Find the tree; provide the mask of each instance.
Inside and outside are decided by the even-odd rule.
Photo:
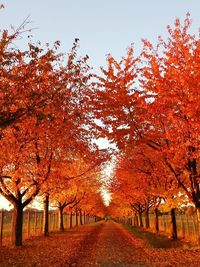
[[[26,19],[17,29],[13,34],[9,34],[7,30],[3,30],[0,41],[0,60],[1,64],[0,71],[0,89],[1,98],[0,113],[0,125],[1,133],[2,135],[2,130],[8,127],[13,126],[18,122],[22,122],[26,117],[36,117],[41,114],[45,108],[53,98],[58,89],[53,91],[52,84],[55,89],[57,84],[60,88],[60,83],[58,78],[60,74],[60,69],[55,69],[56,62],[60,56],[56,52],[60,42],[55,43],[52,49],[47,47],[43,49],[40,44],[36,45],[28,42],[28,49],[24,51],[17,49],[14,45],[15,40],[25,32],[28,22]]]
[[[138,124],[139,119],[138,115],[142,112],[141,102],[144,100],[140,97],[140,93],[136,86],[139,71],[138,64],[140,60],[139,58],[135,58],[133,52],[133,47],[129,47],[127,50],[127,55],[118,62],[110,55],[107,58],[107,63],[108,65],[107,70],[101,68],[103,75],[102,77],[98,76],[97,89],[93,100],[94,104],[93,111],[96,118],[100,120],[102,124],[101,128],[102,134],[106,135],[109,140],[114,142],[120,149],[124,147],[127,142],[133,142],[137,134],[140,134],[140,129],[138,128],[139,122]]]
[[[0,124],[1,130],[1,141],[2,148],[0,165],[1,169],[0,178],[0,193],[14,205],[16,215],[15,218],[15,243],[17,246],[22,244],[22,233],[23,211],[24,207],[30,203],[39,192],[42,186],[49,176],[51,170],[52,161],[56,162],[59,158],[59,150],[67,144],[70,146],[74,141],[86,139],[86,124],[87,120],[84,116],[83,108],[87,105],[84,100],[85,94],[88,90],[87,84],[90,77],[88,73],[87,57],[76,59],[77,43],[74,43],[71,51],[68,55],[66,66],[62,66],[61,56],[56,54],[56,50],[60,42],[57,41],[54,48],[45,50],[30,43],[28,51],[22,51],[9,48],[10,41],[14,39],[18,33],[11,38],[4,30],[1,41],[2,47],[1,89],[2,101],[0,113],[1,120]]]
[[[107,136],[116,142],[121,151],[124,151],[127,145],[137,145],[142,142],[152,149],[152,153],[158,153],[161,160],[161,166],[165,165],[165,169],[168,169],[172,182],[171,192],[177,193],[177,188],[184,190],[190,200],[195,204],[199,218],[200,203],[199,178],[199,127],[198,127],[200,103],[198,90],[199,84],[199,55],[200,43],[199,38],[189,34],[190,19],[187,14],[183,27],[177,18],[174,28],[168,27],[169,37],[166,42],[160,38],[155,48],[149,41],[144,40],[144,48],[139,58],[133,58],[133,50],[129,49],[128,56],[122,59],[119,63],[114,60],[112,56],[108,56],[108,70],[103,70],[104,77],[99,77],[98,106],[101,112],[97,111],[97,117],[101,119],[107,132]],[[139,79],[138,88],[132,87]]]
[[[143,69],[143,78],[142,85],[145,92],[152,92],[154,99],[148,106],[148,114],[146,114],[145,119],[150,126],[146,134],[153,136],[156,141],[156,146],[160,153],[178,186],[184,190],[188,197],[195,205],[197,209],[198,221],[200,222],[199,216],[200,204],[199,177],[199,170],[198,166],[199,158],[199,128],[198,126],[200,106],[198,89],[199,85],[199,56],[200,42],[199,38],[189,34],[190,19],[188,14],[182,26],[178,18],[175,22],[174,28],[168,27],[169,36],[167,41],[160,40],[156,49],[149,42],[145,41],[143,55],[146,60],[146,65]]]

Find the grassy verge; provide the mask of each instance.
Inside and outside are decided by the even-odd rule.
[[[153,248],[183,248],[184,246],[183,242],[182,242],[178,240],[173,240],[165,236],[158,234],[160,235],[147,231],[143,230],[145,229],[140,229],[140,228],[125,224],[122,225],[132,234],[138,238],[144,240],[147,246]]]

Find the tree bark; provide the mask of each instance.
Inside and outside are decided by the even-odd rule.
[[[14,208],[13,225],[14,229],[13,238],[13,244],[17,246],[22,246],[22,237],[23,221],[23,205],[21,204],[17,204]]]
[[[72,223],[73,215],[71,210],[70,215],[70,228],[74,227],[73,226],[73,221]]]
[[[175,212],[175,208],[172,208],[171,211],[171,238],[176,240],[177,238],[177,228],[176,219]]]
[[[49,194],[45,194],[45,198],[43,203],[44,205],[43,222],[43,234],[44,236],[48,236],[49,234]]]
[[[136,213],[134,216],[134,226],[138,227],[139,225],[138,219],[138,215]]]
[[[149,229],[149,208],[147,208],[147,210],[145,212],[145,225],[146,229]]]
[[[4,221],[4,211],[2,208],[1,213],[1,218],[0,227],[1,225],[0,230],[0,246],[2,246],[3,239],[3,235]]]
[[[196,208],[197,218],[197,225],[198,239],[198,245],[200,245],[200,207],[198,208]]]
[[[76,213],[75,211],[76,221],[76,226],[78,226],[78,210],[76,206]]]
[[[58,207],[59,211],[59,227],[60,231],[64,231],[64,227],[63,214],[63,207],[61,206]]]
[[[159,212],[158,208],[155,208],[154,213],[155,211],[155,219],[154,223],[155,231],[157,234],[159,231]]]
[[[139,212],[139,226],[142,227],[143,227],[142,214],[142,212]]]
[[[80,217],[80,225],[83,225],[82,214],[82,212],[81,209],[79,213]]]
[[[84,210],[84,215],[83,216],[84,218],[83,223],[86,224],[86,215]]]

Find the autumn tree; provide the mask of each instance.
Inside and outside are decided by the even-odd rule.
[[[96,118],[101,121],[102,125],[101,126],[103,136],[106,135],[108,139],[116,144],[120,148],[124,148],[126,142],[130,142],[134,141],[137,134],[140,134],[140,129],[138,128],[139,122],[138,124],[139,119],[138,115],[142,112],[141,104],[142,98],[138,98],[140,94],[136,87],[136,82],[137,84],[139,70],[138,66],[140,59],[134,56],[134,51],[132,46],[127,49],[127,54],[118,62],[109,54],[107,58],[107,69],[101,68],[103,74],[101,77],[97,76],[98,80],[97,85],[97,90],[93,100],[95,104],[93,110]]]
[[[53,205],[57,207],[59,211],[60,225],[60,229],[64,231],[63,220],[63,210],[69,206],[75,208],[80,214],[80,218],[82,218],[81,214],[82,212],[82,202],[85,201],[87,195],[87,202],[89,202],[88,196],[88,192],[92,190],[96,191],[98,186],[97,175],[100,169],[101,165],[100,159],[93,156],[97,153],[89,149],[89,147],[82,146],[82,150],[80,145],[76,144],[77,146],[74,151],[63,151],[62,158],[59,162],[58,168],[54,174],[56,176],[46,184],[46,189],[50,196],[51,201],[53,201]],[[79,147],[79,151],[77,150]]]
[[[158,44],[154,47],[150,42],[144,40],[144,48],[139,59],[134,57],[132,49],[128,49],[128,56],[124,57],[120,62],[116,62],[111,55],[107,58],[108,66],[107,70],[102,69],[104,76],[99,78],[99,90],[97,96],[99,109],[102,108],[102,112],[96,112],[98,118],[102,121],[110,139],[115,141],[119,148],[124,151],[127,145],[136,145],[140,142],[142,142],[152,149],[152,153],[158,153],[162,163],[173,178],[171,190],[177,195],[177,188],[184,190],[188,197],[195,205],[199,215],[199,170],[198,166],[199,158],[199,134],[198,130],[199,112],[199,96],[198,92],[199,80],[199,37],[189,34],[190,20],[189,15],[186,16],[183,27],[177,18],[174,28],[169,26],[168,27],[169,38],[165,41],[159,38]]]
[[[54,88],[58,82],[59,71],[55,71],[54,66],[59,56],[55,52],[59,46],[59,42],[56,42],[54,48],[45,48],[40,45],[36,45],[30,42],[27,45],[29,49],[22,51],[14,46],[17,38],[21,37],[26,30],[28,22],[26,19],[15,31],[15,32],[11,34],[6,30],[2,30],[0,42],[0,60],[1,64],[0,71],[0,81],[1,87],[0,92],[1,96],[0,117],[0,127],[1,131],[7,127],[12,126],[28,117],[36,117],[47,106],[57,92],[52,90],[52,84]]]
[[[83,99],[85,94],[89,87],[86,85],[90,77],[88,73],[87,57],[77,59],[77,42],[74,43],[72,49],[67,58],[67,64],[63,64],[61,56],[56,51],[60,42],[56,42],[54,48],[50,49],[49,46],[45,49],[30,43],[29,42],[27,51],[21,51],[9,46],[14,38],[20,33],[20,29],[11,39],[6,31],[3,32],[1,42],[2,46],[1,85],[1,129],[3,129],[0,142],[3,148],[1,154],[0,193],[15,206],[15,245],[21,245],[22,241],[22,233],[23,211],[24,207],[28,205],[40,191],[41,187],[50,175],[52,161],[59,161],[59,146],[62,147],[67,143],[69,147],[76,140],[81,139],[85,141],[87,132],[86,127],[86,117],[83,113],[86,103]]]
[[[198,91],[199,83],[199,51],[200,45],[199,37],[190,34],[189,29],[191,22],[188,14],[182,26],[178,18],[173,28],[168,26],[169,38],[165,41],[160,39],[158,45],[154,48],[150,42],[144,40],[144,49],[143,54],[145,61],[145,65],[142,72],[143,73],[142,86],[145,93],[152,92],[155,100],[148,104],[148,113],[144,118],[149,126],[146,135],[151,135],[156,142],[155,147],[160,153],[178,186],[184,190],[190,200],[196,205],[199,222],[200,197],[199,188],[199,129],[198,125],[199,117],[199,95]]]
[[[22,212],[24,207],[29,204],[38,193],[41,185],[49,176],[53,154],[48,149],[49,136],[43,132],[41,134],[45,139],[38,141],[38,133],[40,129],[41,120],[45,118],[46,123],[51,121],[51,116],[49,111],[50,103],[53,99],[56,91],[59,92],[63,85],[59,79],[62,75],[61,69],[56,67],[56,63],[59,57],[56,53],[58,43],[52,48],[45,49],[30,43],[29,42],[27,51],[23,51],[16,49],[13,43],[22,33],[26,24],[26,20],[13,34],[9,34],[5,29],[2,33],[0,43],[1,50],[0,55],[1,66],[0,68],[1,76],[0,80],[1,88],[0,122],[1,134],[0,142],[2,147],[1,154],[0,193],[15,206],[15,244],[21,246],[23,213]],[[41,150],[42,156],[38,154],[38,147],[43,143]]]

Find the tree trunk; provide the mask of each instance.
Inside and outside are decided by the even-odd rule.
[[[80,225],[83,225],[82,214],[82,212],[81,209],[79,213],[80,217]]]
[[[133,218],[133,225],[136,226],[136,217],[134,213]]]
[[[13,236],[13,244],[17,246],[22,246],[22,237],[23,221],[23,208],[22,204],[19,204],[14,207],[13,225],[14,229]]]
[[[175,213],[175,208],[172,208],[171,211],[171,238],[173,239],[177,239],[177,227]]]
[[[70,213],[70,228],[74,227],[73,226],[73,221],[72,223],[73,217],[72,210]]]
[[[139,212],[139,223],[140,225],[138,226],[143,227],[142,214],[142,212]]]
[[[1,224],[0,231],[0,246],[2,246],[3,236],[4,221],[4,211],[2,208],[1,213],[1,221],[0,226]]]
[[[138,227],[139,225],[138,219],[138,215],[136,213],[134,216],[134,226]]]
[[[149,229],[149,208],[147,208],[147,210],[145,212],[145,225],[146,229]]]
[[[49,213],[49,194],[45,194],[45,198],[43,203],[44,205],[43,222],[43,232],[44,236],[48,236],[49,234],[49,215],[48,217]]]
[[[64,231],[64,227],[63,214],[63,207],[61,206],[59,206],[58,210],[59,208],[59,227],[60,231]]]
[[[196,208],[197,218],[197,229],[198,241],[198,245],[200,245],[200,207],[198,208]]]
[[[159,213],[158,208],[155,208],[154,213],[155,211],[155,219],[154,223],[155,231],[157,234],[159,231]]]
[[[76,213],[75,211],[76,221],[76,226],[78,226],[78,210],[76,206]]]
[[[85,225],[86,223],[86,215],[84,210],[84,216],[83,214],[84,220],[85,221],[83,221]]]

